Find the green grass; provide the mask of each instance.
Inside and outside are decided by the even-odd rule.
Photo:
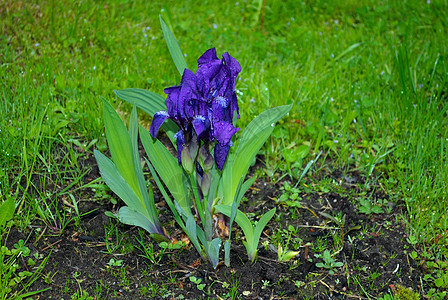
[[[131,87],[146,88],[163,95],[163,88],[179,83],[180,78],[165,45],[158,18],[160,13],[176,36],[189,67],[195,70],[197,57],[210,47],[216,47],[219,54],[227,51],[241,63],[242,71],[237,85],[241,112],[239,126],[244,128],[254,116],[273,106],[295,103],[291,113],[284,119],[263,151],[266,156],[265,175],[278,179],[287,172],[281,160],[304,145],[310,146],[310,152],[305,154],[299,172],[313,156],[323,149],[326,164],[344,171],[359,171],[366,179],[365,190],[377,183],[392,199],[405,201],[408,213],[409,233],[438,257],[448,257],[447,181],[448,175],[447,66],[448,6],[447,1],[345,1],[330,2],[266,1],[266,9],[259,9],[259,1],[150,1],[115,1],[106,3],[86,1],[5,1],[0,4],[1,31],[0,38],[0,200],[12,195],[21,214],[15,218],[22,229],[34,221],[40,207],[49,211],[46,222],[66,223],[58,212],[57,196],[67,192],[54,186],[82,188],[81,178],[86,170],[76,162],[82,154],[72,149],[80,147],[105,148],[100,96],[104,96],[124,113],[131,109],[113,95],[113,90]]]

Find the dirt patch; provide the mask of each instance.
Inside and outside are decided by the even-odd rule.
[[[256,220],[262,213],[274,207],[278,208],[276,215],[267,226],[262,236],[257,261],[253,264],[247,260],[246,252],[241,240],[242,234],[239,228],[235,228],[231,254],[231,268],[221,264],[216,270],[202,260],[194,248],[163,249],[140,229],[123,225],[108,217],[103,213],[118,209],[108,201],[98,201],[91,189],[85,189],[85,195],[79,195],[81,218],[72,222],[61,234],[42,224],[33,224],[31,232],[23,233],[12,230],[8,239],[9,248],[20,239],[26,240],[32,254],[37,252],[43,257],[50,256],[41,276],[31,287],[31,291],[52,287],[36,297],[43,299],[90,299],[306,299],[342,299],[375,297],[383,295],[401,286],[417,291],[421,291],[423,272],[407,254],[413,248],[407,243],[404,224],[400,217],[404,213],[402,203],[391,203],[386,196],[371,190],[367,191],[371,201],[382,204],[382,213],[360,213],[358,199],[360,194],[357,183],[362,180],[359,175],[334,172],[325,175],[339,183],[337,190],[313,186],[311,181],[287,202],[277,200],[285,191],[285,181],[274,184],[260,178],[248,192],[240,208]],[[155,190],[161,220],[174,236],[182,237],[163,201]],[[278,262],[278,242],[284,250],[299,251],[290,261]],[[85,177],[86,182],[98,177],[98,170],[92,157],[87,157],[83,163],[91,166],[91,171]],[[323,261],[325,249],[329,251],[332,261],[341,265]],[[145,253],[144,246],[151,251]]]

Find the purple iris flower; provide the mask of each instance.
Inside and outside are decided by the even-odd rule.
[[[184,146],[193,143],[211,145],[216,141],[214,149],[214,158],[218,169],[222,170],[232,144],[230,139],[239,129],[231,125],[235,110],[239,118],[239,112],[235,88],[236,78],[241,70],[240,63],[226,52],[222,59],[218,59],[215,47],[206,51],[198,60],[198,68],[195,75],[191,70],[185,69],[179,86],[166,88],[165,92],[168,96],[166,101],[167,111],[160,111],[155,114],[150,127],[150,133],[154,139],[160,127],[168,117],[179,126],[179,131],[175,136],[177,140],[179,165],[181,163],[181,153]]]

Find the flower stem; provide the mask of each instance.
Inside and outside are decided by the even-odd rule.
[[[196,205],[201,221],[203,225],[206,224],[205,219],[204,210],[201,202],[200,199],[195,178],[195,172],[191,172],[193,173],[189,174],[191,188],[192,188],[195,201]]]

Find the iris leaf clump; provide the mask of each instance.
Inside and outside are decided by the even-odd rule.
[[[238,208],[244,194],[255,181],[255,177],[246,179],[247,172],[256,155],[272,132],[277,121],[289,112],[291,105],[269,109],[254,119],[236,140],[235,135],[241,129],[236,127],[236,122],[239,117],[239,110],[235,86],[241,67],[238,61],[226,52],[219,59],[215,48],[208,49],[199,59],[196,73],[189,69],[174,35],[160,18],[163,33],[173,60],[182,77],[179,85],[165,88],[166,98],[149,91],[138,89],[128,89],[116,91],[117,96],[134,105],[128,131],[110,104],[104,100],[104,114],[107,138],[112,160],[95,150],[95,154],[102,177],[109,187],[128,205],[120,209],[118,216],[123,223],[142,227],[156,238],[174,241],[162,227],[158,219],[151,188],[146,188],[137,146],[138,135],[147,155],[146,163],[157,185],[180,227],[188,236],[196,250],[215,267],[219,264],[220,250],[224,241],[225,259],[226,266],[230,264],[230,247],[233,220],[242,228],[245,238],[244,244],[251,262],[255,260],[261,232],[275,213],[275,208],[261,217],[255,228],[249,220]],[[137,124],[136,106],[153,117],[149,131]],[[160,130],[164,130],[172,144],[164,145],[158,138]],[[177,152],[176,157],[170,152],[170,148]]]

